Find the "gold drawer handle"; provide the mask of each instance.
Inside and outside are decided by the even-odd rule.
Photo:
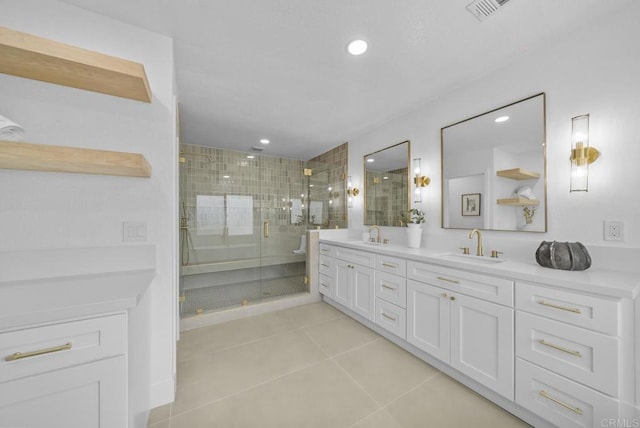
[[[325,267],[329,267],[329,265],[325,264],[321,264],[321,266]]]
[[[448,282],[456,284],[459,284],[459,281],[450,279],[444,277],[438,276],[437,279]]]
[[[384,288],[395,291],[397,289],[394,287],[392,287],[383,283],[380,285]]]
[[[382,263],[382,266],[389,268],[396,268],[396,265],[394,265],[386,263]]]
[[[537,303],[539,304],[561,310],[572,312],[572,313],[581,314],[581,310],[578,308],[572,308],[558,305],[547,302],[543,300],[539,300]]]
[[[327,288],[330,287],[325,283],[321,282],[320,285]]]
[[[566,408],[574,412],[579,415],[583,415],[583,410],[577,407],[572,406],[550,395],[546,392],[546,391],[542,390],[538,394],[545,398],[546,398],[561,406]]]
[[[381,315],[386,318],[393,321],[396,321],[396,317],[391,316],[386,314],[385,312],[382,312]]]
[[[321,251],[326,252],[331,251],[329,249],[325,248],[321,248]]]
[[[555,344],[547,342],[543,339],[540,339],[537,341],[541,344],[569,354],[573,355],[577,357],[582,357],[580,352],[578,351],[571,350]]]
[[[5,361],[13,361],[40,355],[52,353],[57,352],[64,350],[70,350],[72,347],[72,342],[65,343],[66,344],[49,348],[24,353],[18,352],[15,353],[6,357],[5,356]]]

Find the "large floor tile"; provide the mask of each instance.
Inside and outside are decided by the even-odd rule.
[[[148,421],[148,425],[153,425],[158,423],[162,421],[168,420],[170,418],[170,414],[171,404],[166,404],[166,405],[151,409]]]
[[[375,404],[333,361],[329,360],[288,375],[240,394],[182,414],[172,419],[171,428],[237,427],[242,428],[256,427],[265,428],[348,427],[377,409]]]
[[[354,424],[351,428],[403,428],[396,419],[392,416],[383,408],[382,408]]]
[[[305,305],[298,306],[283,310],[282,313],[286,316],[298,327],[305,327],[343,317],[346,315],[331,306],[323,302],[319,302]]]
[[[356,321],[346,317],[343,317],[304,328],[304,330],[311,338],[327,355],[331,357],[358,347],[371,342],[380,338],[381,336]]]
[[[438,372],[436,369],[403,350],[387,340],[379,340],[337,357],[336,360],[376,401],[382,405],[386,404],[404,394]]]
[[[233,321],[183,332],[177,347],[178,361],[185,361],[193,357],[222,350],[297,328],[291,319],[281,311],[274,312]]]
[[[172,408],[173,415],[223,397],[230,395],[307,366],[326,358],[323,352],[300,330],[294,330],[215,353],[192,358],[178,364],[178,387],[176,399]]]
[[[405,428],[442,427],[457,426],[462,427],[467,426],[477,428],[504,428],[528,427],[527,424],[444,374],[440,373],[419,387],[390,404],[386,409]]]

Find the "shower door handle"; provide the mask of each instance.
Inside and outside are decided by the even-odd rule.
[[[269,236],[269,222],[270,221],[266,220],[264,222],[264,238],[268,238]]]

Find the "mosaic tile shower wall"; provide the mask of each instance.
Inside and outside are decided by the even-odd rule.
[[[346,189],[347,164],[348,156],[348,143],[345,143],[331,150],[311,159],[307,162],[308,168],[313,169],[314,175],[318,176],[323,175],[326,179],[326,193],[323,198],[328,208],[332,211],[327,213],[327,222],[323,228],[348,228]]]

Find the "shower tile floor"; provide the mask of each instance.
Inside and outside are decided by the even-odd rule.
[[[204,313],[242,305],[243,303],[250,304],[277,297],[287,296],[308,291],[305,284],[303,275],[288,277],[254,281],[190,289],[185,290],[185,300],[181,308],[181,317],[195,316],[200,308]]]
[[[410,428],[463,426],[476,427],[528,427],[525,423],[444,374],[328,305],[320,302],[183,332],[178,347],[177,394],[175,402],[152,410],[148,427],[160,428],[236,427],[240,428],[359,427]]]

